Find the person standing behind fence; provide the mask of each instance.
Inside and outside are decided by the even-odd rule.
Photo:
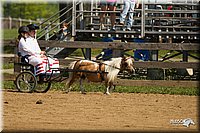
[[[126,26],[126,30],[131,31],[131,28],[133,24],[134,19],[133,21],[133,19],[134,9],[136,4],[136,8],[140,7],[139,6],[139,4],[138,0],[124,0],[124,6],[121,14],[120,15],[120,23],[118,24],[123,25],[124,25],[125,21],[125,19],[128,13],[129,13],[127,22]]]
[[[100,28],[101,30],[105,29],[104,23],[105,21],[105,16],[106,12],[104,12],[109,9],[109,11],[115,11],[116,9],[117,4],[117,0],[102,0],[100,1],[101,11],[105,11],[100,14]],[[116,17],[116,13],[110,13],[111,25],[111,29],[110,29],[111,31],[115,31],[115,25]]]
[[[58,40],[62,41],[66,41],[70,38],[67,38],[68,33],[69,35],[68,27],[68,23],[64,22],[63,24],[62,22],[61,29],[57,35],[56,35]]]

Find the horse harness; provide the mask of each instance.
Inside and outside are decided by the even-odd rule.
[[[99,63],[99,67],[97,73],[99,73],[98,77],[99,75],[102,81],[104,81],[105,80],[104,75],[106,73],[107,74],[109,72],[105,72],[105,66],[105,64],[103,63]]]
[[[98,62],[97,61],[98,65],[97,71],[93,71],[97,73],[98,78],[101,78],[101,81],[104,81],[105,80],[104,75],[105,74],[109,73],[107,72],[105,72],[105,65],[107,65],[101,62],[100,63]],[[85,78],[85,75],[83,73],[85,72],[80,72],[80,74],[81,78]],[[79,65],[81,65],[80,60],[78,61],[76,61],[75,65],[73,66],[76,66],[79,62]],[[79,72],[78,71],[78,73],[79,73]]]
[[[120,66],[121,67],[119,68],[114,66],[111,66],[102,62],[93,61],[97,63],[98,63],[99,66],[96,72],[97,72],[98,76],[99,79],[100,77],[103,82],[105,79],[104,74],[107,74],[109,72],[105,72],[105,65],[112,67],[116,69],[122,70],[120,68],[122,68],[124,64],[124,60],[125,61],[123,58]],[[79,61],[78,61],[74,64],[76,65]],[[83,79],[84,77],[81,73],[81,76],[83,76]]]

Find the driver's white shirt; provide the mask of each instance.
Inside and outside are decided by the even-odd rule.
[[[28,58],[29,62],[28,63],[36,67],[36,74],[39,75],[37,74],[47,73],[51,74],[52,72],[52,68],[59,68],[59,61],[57,59],[53,59],[48,57],[49,58],[41,58],[40,51],[41,53],[41,50],[38,43],[36,39],[31,37],[26,38],[26,39],[22,37],[20,40],[18,47],[19,51],[20,52],[22,56],[31,55]],[[55,71],[54,73],[59,73],[59,71]]]
[[[20,52],[22,56],[29,55],[36,55],[36,56],[40,54],[41,50],[38,43],[36,39],[31,37],[26,38],[26,39],[22,37],[19,42],[18,49],[19,47],[19,52]]]

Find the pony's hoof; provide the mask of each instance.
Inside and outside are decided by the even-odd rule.
[[[65,89],[62,89],[62,92],[65,94],[67,94],[71,91],[67,89],[68,90]]]
[[[83,91],[79,92],[82,94],[86,94],[86,92],[81,92]]]
[[[68,94],[70,92],[68,91],[64,91],[63,94]]]
[[[112,95],[108,92],[104,93],[107,95]]]

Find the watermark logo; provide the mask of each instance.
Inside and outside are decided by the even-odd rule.
[[[191,125],[195,125],[194,121],[190,118],[185,118],[187,119],[172,119],[170,120],[170,124],[177,125],[182,125],[186,127],[189,127]]]

